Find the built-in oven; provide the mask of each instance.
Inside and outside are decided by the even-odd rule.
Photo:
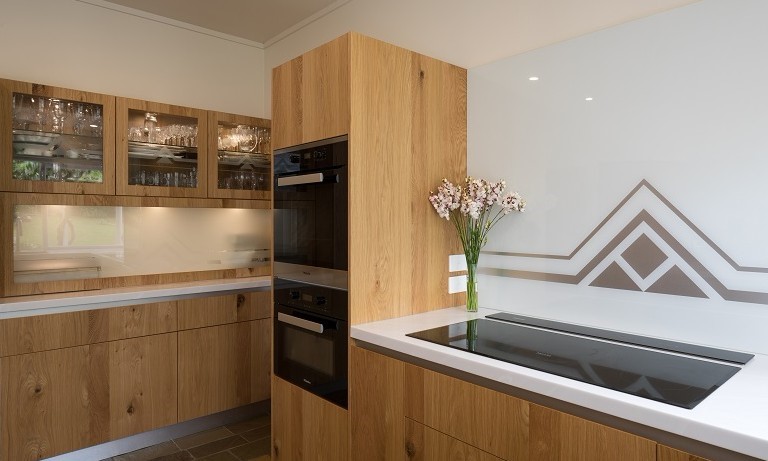
[[[347,306],[348,300],[346,291],[297,281],[275,278],[274,293],[274,371],[275,375],[345,408],[347,407],[347,386],[348,340],[349,331]]]
[[[348,247],[348,176],[347,170],[348,144],[346,135],[334,138],[277,150],[274,154],[274,275],[342,289],[347,289]]]

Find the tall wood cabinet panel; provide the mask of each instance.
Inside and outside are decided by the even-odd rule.
[[[349,441],[348,437],[349,423],[347,410],[303,390],[279,378],[273,378],[272,401],[275,409],[272,413],[272,459],[288,461],[337,461],[349,459]],[[354,459],[368,459],[355,454]]]
[[[312,50],[278,67],[273,70],[273,108],[272,113],[273,145],[276,149],[333,137],[349,133],[350,102],[349,85],[349,35],[345,35]]]
[[[269,319],[264,319],[183,331],[178,332],[178,372],[179,420],[186,420],[206,415],[269,398],[269,369],[265,366],[269,361],[269,346],[271,342],[271,323]]]
[[[461,304],[464,294],[448,294],[448,255],[462,252],[449,225],[436,217],[427,198],[430,188],[434,188],[444,176],[456,175],[460,178],[466,174],[466,70],[354,33],[350,37],[350,252],[350,300],[352,325]],[[367,200],[369,190],[396,190],[372,207]]]
[[[108,350],[107,343],[8,357],[0,359],[0,427],[2,431],[2,456],[4,461],[36,460],[106,441],[110,435]]]
[[[485,452],[477,448],[409,419],[406,419],[405,460],[412,461],[502,461],[502,459]]]
[[[109,366],[110,438],[115,439],[176,423],[177,417],[177,334],[172,333],[111,342],[109,344]]]
[[[208,118],[205,110],[119,97],[116,100],[116,133],[117,139],[115,176],[116,174],[116,194],[124,195],[179,197],[206,197],[208,190],[207,186],[208,150]],[[130,159],[129,150],[129,128],[137,122],[128,118],[131,113],[155,113],[159,116],[178,117],[184,119],[192,119],[197,123],[196,144],[197,159],[196,170],[196,183],[192,186],[180,187],[165,185],[141,185],[137,183],[131,184],[131,172],[129,166]],[[155,149],[147,147],[147,151],[151,156]],[[156,165],[163,162],[157,160]]]
[[[0,150],[3,167],[0,171],[0,190],[22,192],[84,194],[115,194],[115,98],[112,96],[25,82],[0,79]],[[63,127],[52,131],[50,127],[33,126],[20,131],[19,146],[27,145],[30,151],[35,151],[41,161],[45,157],[53,161],[54,150],[67,150],[62,161],[77,163],[83,163],[99,152],[90,151],[95,147],[90,142],[101,143],[102,153],[102,175],[101,182],[84,182],[64,180],[34,180],[14,178],[11,166],[15,149],[13,136],[14,106],[17,102],[13,98],[14,93],[24,94],[32,98],[38,97],[74,103],[87,103],[101,106],[97,120],[92,120],[88,123],[98,124],[98,129],[102,131],[89,141],[87,137],[73,134],[74,115],[69,107],[61,114],[64,118]],[[36,118],[53,115],[49,112],[35,114]],[[87,155],[83,156],[80,151],[81,146],[88,147]],[[67,159],[69,155],[76,155],[78,159]],[[39,153],[45,148],[49,152]],[[51,143],[44,145],[49,139]]]

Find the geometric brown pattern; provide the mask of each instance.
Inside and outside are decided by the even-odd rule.
[[[603,272],[590,283],[590,286],[637,291],[641,291],[635,282],[631,278],[616,262],[612,262]]]
[[[478,269],[479,274],[486,275],[571,284],[581,284],[602,263],[609,259],[616,248],[623,244],[629,236],[641,226],[647,226],[697,277],[724,300],[768,305],[768,291],[751,291],[728,288],[674,236],[666,229],[645,209],[641,209],[621,230],[575,273],[558,273],[484,266]],[[739,265],[665,197],[646,180],[642,180],[568,255],[540,254],[494,251],[483,251],[481,254],[553,260],[573,260],[609,221],[643,188],[653,194],[667,210],[676,216],[711,249],[735,270],[739,272],[768,273],[768,267],[755,267]],[[616,258],[622,259],[644,281],[670,257],[643,233]],[[666,294],[703,298],[709,297],[679,266],[673,265],[667,272],[650,284],[645,291]],[[641,289],[623,269],[614,259],[590,285],[636,291]]]
[[[642,234],[621,255],[628,264],[644,279],[646,278],[668,258],[666,254],[654,244],[646,234]]]

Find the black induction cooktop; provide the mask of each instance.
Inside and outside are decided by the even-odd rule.
[[[630,345],[566,333],[561,330],[551,330],[509,322],[483,318],[449,325],[413,333],[408,336],[522,366],[618,391],[688,409],[693,408],[740,370],[737,366],[676,353]]]

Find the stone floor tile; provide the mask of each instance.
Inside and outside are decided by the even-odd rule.
[[[224,426],[226,427],[235,434],[239,434],[248,431],[270,425],[271,423],[270,415],[265,415],[252,419]]]
[[[203,445],[198,446],[190,449],[190,453],[196,458],[200,458],[246,444],[247,442],[242,436],[232,436],[227,438],[219,440]]]
[[[180,449],[171,441],[163,443],[118,456],[111,458],[114,461],[150,461],[162,456],[168,455],[180,452]]]
[[[195,458],[188,452],[186,451],[182,451],[177,453],[167,455],[149,460],[152,461],[191,461]]]
[[[271,444],[269,438],[264,438],[230,450],[240,461],[252,461],[264,456],[269,456],[271,451]]]
[[[182,437],[174,440],[177,446],[182,449],[187,449],[216,441],[230,437],[235,434],[225,427],[218,427],[216,428]]]
[[[258,428],[239,434],[243,437],[248,441],[251,442],[264,438],[269,438],[271,434],[271,426],[266,426]]]
[[[240,461],[238,458],[229,452],[222,452],[215,454],[211,455],[204,458],[199,458],[199,461]]]

